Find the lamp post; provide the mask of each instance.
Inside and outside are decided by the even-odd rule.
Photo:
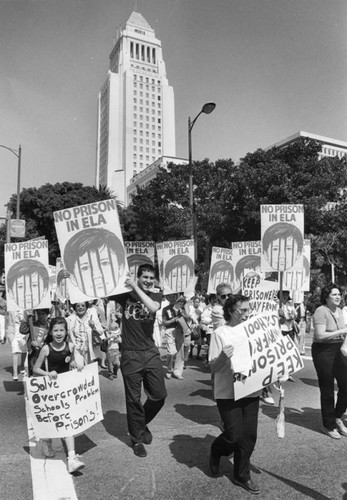
[[[17,150],[14,149],[4,145],[0,145],[0,147],[8,150],[14,154],[18,159],[18,163],[17,182],[17,194],[16,215],[16,219],[19,219],[20,203],[20,184],[21,164],[21,145],[19,145],[19,149]]]
[[[188,140],[189,162],[189,202],[191,221],[191,235],[194,240],[194,256],[196,262],[197,254],[197,236],[195,216],[194,196],[193,189],[193,173],[192,150],[192,130],[197,120],[202,113],[209,114],[216,108],[216,104],[212,102],[209,102],[204,104],[201,110],[198,114],[192,121],[190,117],[188,119]]]
[[[21,146],[20,144],[18,150],[9,147],[4,145],[0,145],[0,147],[8,150],[14,154],[17,157],[18,161],[17,182],[17,190],[16,211],[16,219],[19,219],[20,211],[20,185],[21,163]],[[9,213],[8,211],[7,230],[7,242],[11,241],[10,240],[10,224]]]

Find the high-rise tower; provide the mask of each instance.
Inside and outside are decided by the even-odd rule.
[[[110,65],[106,80],[99,93],[98,102],[97,150],[96,173],[96,185],[107,186],[113,190],[119,200],[127,205],[126,188],[133,176],[162,156],[175,156],[175,116],[173,88],[169,85],[162,55],[161,41],[156,38],[154,31],[140,13],[133,12],[121,31],[110,55]]]

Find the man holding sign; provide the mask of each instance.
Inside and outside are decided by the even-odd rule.
[[[137,282],[133,281],[129,275],[125,282],[126,286],[132,288],[131,292],[113,297],[122,307],[123,314],[122,323],[121,368],[125,390],[128,429],[131,437],[134,454],[140,457],[146,457],[147,453],[144,444],[150,444],[152,440],[152,435],[147,425],[153,419],[163,406],[167,395],[164,380],[164,373],[160,358],[159,351],[155,344],[153,337],[153,329],[155,318],[155,313],[159,310],[161,301],[161,293],[152,291],[155,278],[154,266],[147,264],[139,265],[137,276]],[[146,402],[142,404],[141,399],[142,383],[147,396]]]

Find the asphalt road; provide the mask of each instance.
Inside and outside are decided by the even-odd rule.
[[[154,436],[153,443],[147,447],[148,455],[145,459],[134,456],[128,439],[122,379],[108,380],[106,371],[100,369],[100,379],[104,420],[76,438],[76,449],[87,466],[73,477],[65,473],[65,452],[59,449],[54,459],[44,460],[39,445],[28,431],[22,382],[12,382],[10,345],[0,345],[0,385],[1,477],[0,499],[23,500],[45,500],[158,499],[162,500],[241,499],[254,497],[232,483],[233,473],[232,461],[227,458],[222,459],[219,478],[211,478],[208,468],[208,456],[211,443],[219,433],[219,416],[211,391],[210,373],[204,363],[193,359],[184,373],[184,381],[172,379],[167,381],[168,396],[165,406],[150,427]],[[320,432],[319,394],[315,373],[308,348],[304,359],[305,367],[295,375],[296,383],[285,383],[286,425],[284,440],[277,437],[275,426],[277,408],[261,404],[257,445],[252,457],[252,477],[261,487],[260,499],[347,499],[347,438],[333,440]]]

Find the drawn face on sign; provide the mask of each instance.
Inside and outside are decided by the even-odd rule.
[[[296,271],[287,271],[284,276],[284,280],[283,285],[285,289],[292,290],[300,290],[304,285],[305,281],[309,278],[310,270],[308,259],[304,255],[303,260],[303,269]]]
[[[17,304],[19,309],[32,309],[37,307],[42,301],[48,291],[49,283],[49,275],[47,270],[41,262],[29,259],[25,259],[11,266],[7,275],[7,281],[8,291],[13,301]]]
[[[278,223],[268,228],[264,233],[263,242],[264,255],[267,261],[274,270],[280,271],[284,271],[293,267],[295,263],[302,253],[303,247],[303,238],[301,233],[297,227],[288,223]]]
[[[167,263],[165,267],[165,278],[170,288],[174,292],[180,292],[185,290],[194,276],[194,272],[193,261],[188,256],[182,255],[176,255],[170,259]]]
[[[230,262],[223,260],[218,260],[212,267],[211,271],[212,289],[216,289],[219,284],[224,283],[232,283],[234,278],[234,270],[232,265]]]
[[[95,229],[87,229],[75,234],[67,244],[64,253],[64,260],[67,270],[71,273],[73,281],[80,290],[86,295],[90,297],[104,297],[111,294],[115,289],[124,271],[125,257],[125,253],[120,241],[115,235],[106,229],[97,228]]]

